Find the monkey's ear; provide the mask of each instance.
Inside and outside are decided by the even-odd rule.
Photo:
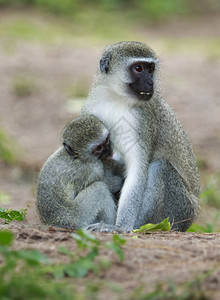
[[[109,65],[111,58],[111,54],[108,54],[108,55],[101,58],[100,63],[100,70],[103,74],[103,72],[108,73],[109,69]]]
[[[63,145],[65,149],[69,156],[70,155],[72,158],[73,156],[76,160],[78,158],[78,154],[75,152],[74,151],[67,143],[63,142]]]

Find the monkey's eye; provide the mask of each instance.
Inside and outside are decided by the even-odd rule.
[[[109,135],[108,135],[104,143],[105,145],[109,144],[110,140],[110,139]]]
[[[137,64],[134,68],[136,72],[140,73],[143,69],[142,66],[138,65]]]
[[[101,145],[98,145],[95,149],[95,153],[101,153],[102,152],[104,147],[102,143]]]
[[[71,147],[67,144],[64,142],[63,141],[63,145],[65,149],[68,153],[72,153],[73,151]]]
[[[66,151],[69,155],[75,157],[73,158],[78,158],[78,154],[75,152],[74,151],[67,143],[63,142],[63,145]]]
[[[148,73],[153,73],[155,68],[155,65],[153,64],[151,64],[148,70]]]

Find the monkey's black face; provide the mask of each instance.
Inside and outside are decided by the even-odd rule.
[[[100,144],[94,147],[93,151],[92,151],[95,156],[99,159],[103,160],[111,157],[112,155],[113,154],[111,145],[110,140],[110,136],[108,135],[104,142],[103,142]]]
[[[150,100],[153,95],[154,91],[154,87],[153,76],[155,68],[155,64],[151,62],[135,62],[135,63],[131,65],[129,69],[133,82],[128,84],[129,90],[130,91],[140,100],[146,101]]]

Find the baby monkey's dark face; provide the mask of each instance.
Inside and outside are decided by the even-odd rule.
[[[93,155],[97,157],[97,158],[102,160],[112,158],[110,157],[114,154],[113,153],[110,140],[110,136],[108,133],[108,135],[104,141],[94,147],[92,150]]]

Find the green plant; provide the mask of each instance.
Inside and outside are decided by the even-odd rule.
[[[200,276],[195,278],[194,280],[190,282],[186,282],[180,285],[176,286],[174,282],[171,280],[169,280],[167,288],[163,283],[158,283],[153,291],[149,293],[145,293],[143,292],[143,288],[142,286],[137,288],[128,299],[129,300],[163,300],[167,299],[168,300],[206,300],[210,299],[206,296],[205,290],[206,289],[202,288],[202,284],[213,272],[213,270],[209,270],[211,271],[205,272]]]
[[[73,98],[86,98],[88,94],[90,84],[89,83],[89,79],[87,77],[83,77],[79,79],[75,84],[71,84],[66,88],[68,97]]]
[[[61,0],[63,1],[57,0],[36,0],[34,1],[37,6],[45,10],[47,10],[56,14],[73,15],[78,8],[78,0]]]
[[[213,206],[217,208],[220,208],[220,173],[216,173],[218,174],[211,175],[208,179],[206,185],[207,186],[200,196],[201,200],[205,202],[208,205]]]
[[[25,299],[34,300],[38,299],[53,300],[81,300],[75,292],[73,287],[66,287],[63,290],[63,283],[55,282],[49,279],[45,280],[40,271],[41,265],[47,263],[48,259],[38,251],[34,250],[33,251],[27,250],[11,250],[10,247],[13,241],[13,234],[8,231],[0,231],[0,256],[3,260],[0,265],[0,299],[15,300]]]
[[[161,223],[157,224],[153,224],[149,223],[140,227],[140,229],[133,230],[134,233],[150,233],[158,231],[169,231],[171,229],[170,225],[169,218],[164,219]]]
[[[20,152],[20,149],[18,145],[15,142],[4,130],[0,128],[0,160],[4,161],[10,164],[16,163],[15,162]]]
[[[26,97],[31,95],[36,89],[36,85],[34,80],[28,76],[23,76],[25,75],[21,76],[20,76],[13,79],[12,85],[13,93],[18,97]]]
[[[150,0],[146,1],[138,2],[138,4],[137,5],[141,12],[143,14],[147,15],[147,17],[153,20],[166,19],[171,16],[184,14],[184,13],[188,12],[187,1],[179,0],[174,1],[170,0],[163,1],[159,0]]]
[[[216,213],[215,217],[212,223],[206,223],[206,225],[204,226],[197,224],[193,224],[188,228],[187,232],[191,232],[204,233],[209,233],[220,232],[220,228],[217,227],[217,224],[220,218],[220,212],[216,212]]]
[[[124,245],[125,245],[126,241],[125,239],[118,235],[113,235],[113,242],[109,243],[111,242],[105,244],[105,246],[109,248],[116,253],[119,257],[121,261],[122,263],[124,259],[124,253],[121,246]]]
[[[197,161],[197,165],[200,170],[204,170],[207,169],[207,165],[208,167],[207,162],[204,158],[197,158],[196,163]]]
[[[11,199],[11,196],[7,193],[3,192],[5,191],[0,190],[0,204],[3,204],[1,203],[5,204],[9,203]]]
[[[0,218],[1,218],[5,220],[5,224],[9,224],[10,222],[14,220],[17,221],[24,221],[22,220],[26,217],[27,211],[27,209],[14,210],[10,208],[9,209],[1,208],[0,209]]]
[[[66,255],[70,257],[70,262],[65,265],[61,265],[51,266],[47,267],[46,271],[52,274],[56,278],[71,277],[75,277],[79,278],[83,277],[90,271],[97,273],[99,273],[102,269],[110,266],[110,262],[107,260],[103,260],[95,261],[95,259],[98,255],[101,248],[109,248],[118,255],[122,262],[124,258],[124,254],[121,246],[125,244],[125,239],[117,235],[113,235],[113,241],[111,242],[102,244],[96,237],[92,235],[88,232],[80,229],[76,233],[72,235],[78,246],[78,250],[75,252],[70,252],[67,248],[63,246],[59,248],[59,251]],[[87,251],[86,255],[82,255],[83,251]]]
[[[95,9],[98,13],[98,17],[94,21],[99,24],[104,24],[99,21],[101,16],[110,13],[113,15],[114,20],[118,17],[114,17],[117,14],[121,19],[125,13],[128,15],[130,21],[136,18],[136,22],[146,22],[146,20],[161,20],[173,18],[177,16],[185,15],[194,13],[205,13],[219,10],[219,4],[215,1],[207,1],[191,0],[175,0],[177,1],[169,0],[164,1],[158,0],[147,0],[143,1],[127,0],[96,0],[92,1],[86,0],[65,0],[61,1],[57,0],[0,0],[0,7],[19,7],[23,8],[32,7],[32,9],[39,9],[42,11],[46,11],[53,14],[67,17],[70,19],[76,18],[80,16],[85,12],[87,15],[87,21],[90,17],[88,12]],[[120,11],[120,15],[116,13]]]
[[[55,265],[50,263],[49,259],[44,255],[38,251],[34,250],[12,250],[11,248],[13,241],[13,234],[9,231],[0,231],[0,289],[0,299],[15,300],[25,299],[34,300],[40,299],[43,300],[76,300],[99,299],[99,293],[103,288],[107,288],[115,293],[120,294],[118,298],[114,297],[114,299],[125,299],[123,296],[123,289],[117,287],[115,283],[107,282],[100,280],[93,280],[88,283],[85,279],[81,282],[84,288],[81,292],[77,291],[76,286],[72,281],[64,281],[63,277],[47,276],[53,274]],[[152,292],[144,292],[145,286],[139,286],[125,298],[129,300],[163,300],[167,299],[172,300],[204,300],[208,299],[202,286],[203,282],[211,276],[218,266],[205,272],[190,282],[186,282],[177,286],[171,279],[168,283],[158,283]],[[72,261],[71,263],[78,261],[78,264],[83,264],[80,258],[89,256],[91,252],[96,248],[100,249],[102,246],[98,239],[85,231],[78,231],[73,237],[78,245],[78,249],[76,253],[71,252],[64,247],[59,250],[70,257]],[[124,239],[114,234],[112,244],[115,245],[119,244],[120,246],[125,243]],[[48,272],[47,266],[51,266],[51,271]],[[83,256],[81,253],[87,251],[89,252]],[[72,271],[66,276],[72,277]],[[76,275],[74,270],[74,277],[81,277]],[[102,247],[108,247],[105,243]],[[82,270],[77,274],[82,274]],[[93,269],[88,270],[93,271]]]
[[[59,299],[68,300],[75,300],[92,299],[97,299],[97,294],[102,287],[102,284],[93,282],[88,284],[84,282],[85,291],[80,293],[76,292],[75,285],[63,285],[63,281],[57,280],[66,277],[84,277],[88,271],[95,271],[101,267],[100,262],[95,262],[94,259],[98,254],[100,248],[105,247],[110,248],[119,255],[120,259],[123,260],[122,249],[118,250],[125,242],[124,238],[114,235],[112,243],[107,243],[102,245],[98,239],[86,231],[80,230],[73,236],[78,246],[76,253],[70,251],[64,247],[60,247],[59,251],[70,257],[70,262],[64,265],[51,264],[48,258],[37,250],[12,250],[11,247],[13,240],[13,234],[9,231],[0,231],[0,256],[1,260],[0,269],[0,299],[14,300],[27,299],[34,300],[38,299],[53,300]],[[82,252],[87,252],[87,254],[82,255]],[[109,263],[104,266],[109,266]]]

